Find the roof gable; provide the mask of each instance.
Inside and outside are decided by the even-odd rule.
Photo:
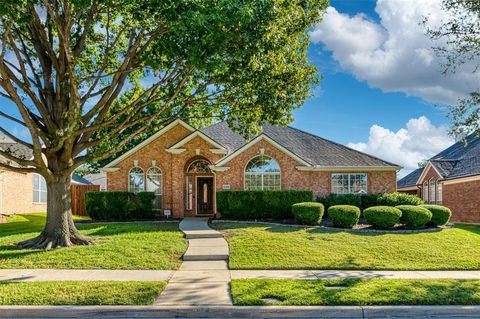
[[[193,132],[196,130],[191,126],[180,119],[176,119],[148,138],[134,147],[115,159],[111,162],[104,166],[104,168],[112,168],[116,165],[136,152],[149,144],[171,129],[178,125],[181,125],[191,132]]]
[[[197,137],[198,137],[206,141],[213,146],[218,149],[222,150],[226,150],[226,148],[202,132],[200,131],[195,131],[178,142],[169,148],[170,149],[177,149],[186,144],[190,141]]]
[[[262,133],[248,143],[244,145],[238,149],[234,152],[219,160],[216,164],[217,166],[221,166],[227,163],[246,150],[253,146],[260,141],[264,140],[271,144],[300,163],[305,166],[312,166],[306,161],[300,157],[296,154],[287,149],[265,134]]]
[[[424,168],[418,168],[407,175],[401,179],[397,181],[397,188],[404,188],[409,187],[416,186],[420,176],[424,170]]]

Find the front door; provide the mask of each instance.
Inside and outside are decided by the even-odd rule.
[[[197,214],[213,214],[213,177],[197,177]]]

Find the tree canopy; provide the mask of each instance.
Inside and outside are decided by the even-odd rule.
[[[31,150],[33,158],[19,158],[10,150],[0,149],[0,155],[7,161],[0,161],[0,167],[21,172],[37,172],[45,177],[49,194],[47,215],[62,217],[63,225],[51,226],[55,223],[47,217],[47,228],[38,239],[26,242],[24,246],[49,247],[83,242],[67,232],[75,233],[71,218],[63,218],[71,213],[66,205],[60,207],[51,197],[66,198],[71,174],[80,165],[112,156],[135,139],[158,129],[177,116],[193,122],[220,117],[245,136],[257,132],[262,123],[286,124],[292,120],[292,110],[301,106],[310,93],[311,86],[320,80],[316,68],[307,61],[308,30],[320,20],[327,5],[326,0],[104,0],[3,0],[0,9],[0,95],[12,103],[0,106],[0,116],[29,130],[31,139],[24,140],[2,127],[0,132]],[[58,228],[64,229],[54,240],[50,239]]]
[[[476,0],[442,0],[442,8],[448,13],[448,17],[439,28],[427,28],[427,34],[434,40],[443,40],[445,44],[439,45],[433,48],[437,54],[445,58],[445,62],[443,72],[445,74],[456,71],[459,66],[467,64],[471,65],[473,73],[480,73],[480,1]],[[480,135],[480,83],[477,83],[479,89],[469,92],[468,96],[460,98],[456,105],[451,106],[450,112],[453,123],[452,134],[458,136],[464,136],[473,132],[477,135]]]

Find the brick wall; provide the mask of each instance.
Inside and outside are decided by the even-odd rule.
[[[9,214],[14,213],[46,212],[46,204],[33,203],[33,173],[25,174],[7,171],[0,172],[1,201],[0,206],[1,212]]]
[[[463,222],[480,223],[480,179],[475,181],[455,183],[451,184],[448,183],[443,185],[443,204],[451,209],[453,214],[452,217],[452,221]]]

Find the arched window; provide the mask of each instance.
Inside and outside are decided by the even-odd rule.
[[[245,172],[245,190],[279,190],[281,187],[281,179],[280,168],[277,162],[271,158],[267,156],[257,156],[250,160],[246,167]]]
[[[438,204],[442,204],[443,200],[443,187],[442,183],[438,182],[440,181],[438,179],[436,185],[437,185],[436,196],[436,203]]]
[[[187,169],[187,173],[211,173],[211,169],[209,167],[210,163],[209,162],[205,160],[200,159],[194,161],[189,165]]]
[[[424,182],[422,189],[422,198],[425,203],[428,203],[428,194],[429,196],[428,188],[428,182]]]
[[[154,209],[158,210],[161,209],[162,205],[162,174],[160,169],[156,167],[152,167],[147,171],[146,182],[146,187],[147,191],[155,193],[154,208]]]
[[[135,193],[137,193],[145,190],[144,175],[144,171],[139,167],[134,167],[130,170],[129,175],[129,191]]]
[[[434,204],[436,200],[436,180],[434,180],[433,178],[429,180],[429,203],[430,203]]]

